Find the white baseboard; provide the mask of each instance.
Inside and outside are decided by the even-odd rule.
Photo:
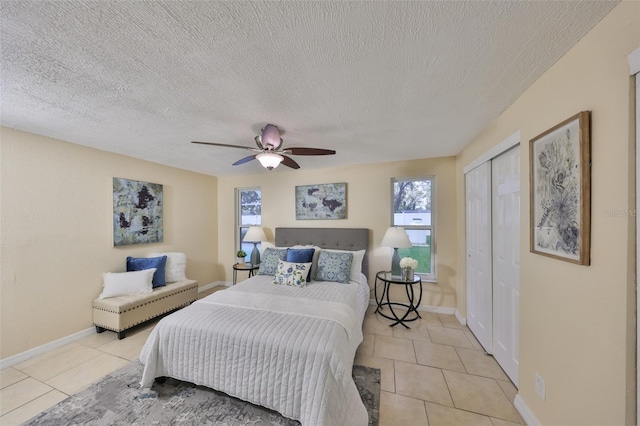
[[[444,314],[453,315],[455,309],[453,308],[435,306],[427,305],[422,305],[418,307],[418,311],[419,311]],[[369,306],[377,306],[376,299],[369,299]]]
[[[435,313],[451,315],[455,314],[454,313],[454,308],[426,305],[422,305],[418,307],[418,311],[428,312]]]
[[[21,363],[30,359],[41,355],[45,353],[66,345],[80,339],[96,333],[96,329],[93,326],[89,328],[64,337],[37,347],[30,349],[26,351],[9,357],[4,359],[0,360],[0,370]]]
[[[59,339],[31,349],[4,359],[0,360],[0,370],[23,362],[58,348],[95,333],[95,327],[91,327],[89,328]],[[216,281],[200,287],[198,289],[199,293],[203,292],[218,286],[231,286],[231,282]]]
[[[460,323],[461,325],[465,325],[467,324],[465,316],[464,318],[461,313],[456,309],[454,314],[456,318]]]
[[[514,400],[514,405],[522,417],[525,422],[528,426],[540,426],[540,423],[529,408],[524,401],[520,396],[520,394],[517,394]]]
[[[222,286],[229,287],[233,284],[230,282],[217,281],[205,285],[203,286],[198,287],[198,293],[201,293],[205,291],[209,290],[218,286]]]

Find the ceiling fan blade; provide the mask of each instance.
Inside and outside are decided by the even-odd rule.
[[[281,156],[285,159],[282,162],[282,164],[291,168],[295,169],[299,169],[300,167],[298,163],[288,156],[283,155]]]
[[[238,165],[243,164],[256,158],[256,155],[252,155],[243,158],[233,163],[232,165]]]
[[[216,143],[206,142],[193,141],[190,143],[199,144],[208,145],[226,147],[243,149],[248,150],[254,150],[254,148],[243,146],[227,144]]]
[[[315,148],[296,147],[292,148],[286,148],[284,151],[293,155],[331,155],[336,154],[336,150],[321,149]]]

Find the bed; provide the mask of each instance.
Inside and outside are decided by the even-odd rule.
[[[369,299],[369,288],[366,275],[368,265],[366,254],[356,277],[352,267],[349,283],[311,281],[303,288],[286,285],[275,285],[273,276],[260,274],[227,289],[212,294],[161,320],[151,333],[141,352],[140,361],[145,365],[141,385],[149,388],[158,377],[171,377],[215,389],[249,402],[277,411],[286,417],[300,421],[302,425],[367,425],[368,416],[351,375],[356,349],[362,341],[362,323]],[[316,246],[326,250],[347,250],[355,253],[368,248],[368,230],[352,228],[276,228],[276,247]]]

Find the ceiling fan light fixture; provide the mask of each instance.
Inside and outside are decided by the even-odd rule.
[[[284,157],[278,154],[270,152],[265,152],[260,154],[256,155],[256,159],[261,163],[261,165],[269,170],[276,168],[284,159]]]
[[[282,145],[282,141],[279,128],[276,125],[268,124],[262,129],[262,133],[260,139],[262,144],[266,149],[268,145],[269,146],[276,150]]]
[[[209,142],[192,141],[191,143],[233,148],[252,151],[254,154],[245,157],[233,163],[233,166],[244,164],[254,159],[258,160],[264,168],[271,170],[277,167],[281,162],[285,166],[294,169],[299,169],[300,165],[288,155],[299,155],[303,156],[324,155],[331,155],[336,154],[335,150],[315,148],[301,147],[282,149],[283,139],[280,137],[282,132],[276,125],[268,124],[261,129],[261,133],[255,137],[256,148],[239,145]]]

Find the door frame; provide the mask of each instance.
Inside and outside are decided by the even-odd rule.
[[[520,131],[518,130],[499,143],[480,155],[475,159],[466,165],[463,169],[463,175],[475,168],[481,164],[494,158],[507,151],[516,145],[520,144]]]
[[[635,76],[635,114],[636,158],[636,213],[640,211],[640,114],[640,47],[632,52],[628,57],[631,76]],[[638,254],[640,251],[640,215],[636,214],[636,367],[636,423],[640,417],[640,332],[638,312],[637,307],[640,306],[640,290],[638,278],[640,275],[640,265],[638,259]]]

